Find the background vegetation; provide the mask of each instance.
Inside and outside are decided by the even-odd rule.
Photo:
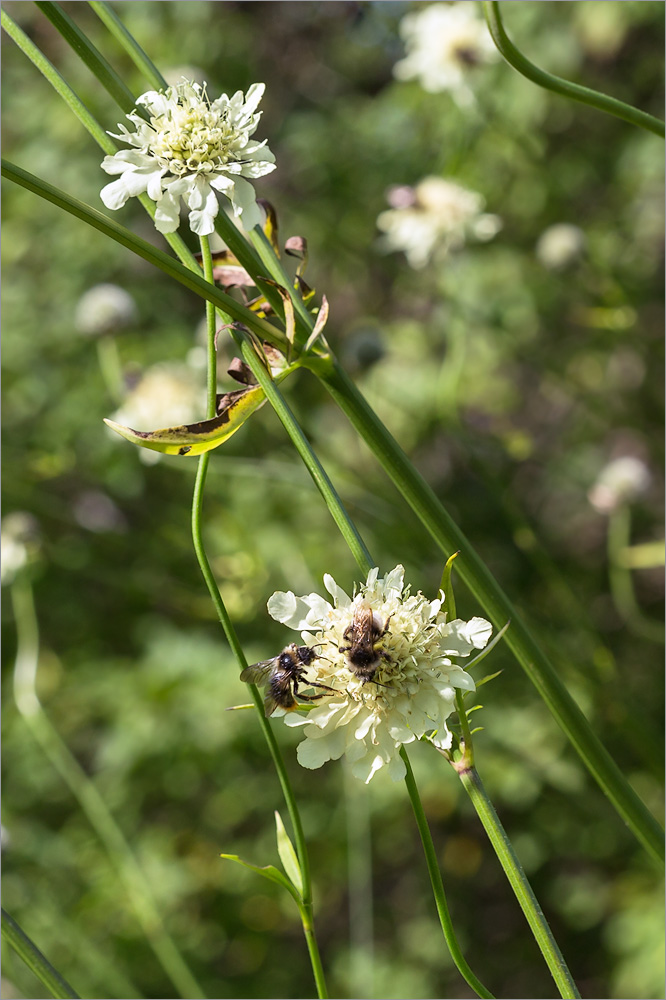
[[[282,237],[304,235],[311,246],[308,279],[331,302],[330,340],[367,395],[538,633],[594,726],[644,799],[659,810],[662,778],[663,649],[658,640],[663,578],[658,566],[632,572],[638,609],[614,600],[607,549],[608,520],[587,498],[602,468],[620,454],[639,457],[653,474],[650,488],[631,506],[633,542],[659,539],[662,503],[663,155],[655,136],[539,90],[499,60],[478,72],[475,108],[393,78],[392,66],[404,53],[397,27],[408,3],[197,3],[116,3],[125,23],[163,72],[200,67],[213,95],[266,81],[261,137],[268,137],[279,168],[256,186],[278,209]],[[107,433],[101,420],[119,407],[100,371],[97,343],[77,329],[77,302],[100,281],[121,284],[137,302],[137,319],[115,339],[128,387],[153,364],[185,363],[199,381],[201,301],[129,254],[25,191],[4,185],[3,515],[22,509],[37,518],[41,541],[32,575],[41,634],[39,692],[51,720],[104,797],[141,862],[165,920],[210,997],[309,997],[314,989],[297,914],[286,893],[219,859],[222,850],[261,864],[277,863],[273,816],[282,799],[253,714],[224,710],[247,699],[199,574],[190,542],[188,514],[196,463],[169,458],[147,466],[135,448]],[[662,895],[651,864],[585,772],[513,658],[499,647],[491,662],[503,674],[485,690],[478,764],[584,997],[663,997]],[[380,773],[366,789],[333,763],[312,774],[295,763],[296,735],[277,723],[311,846],[319,936],[333,996],[424,997],[469,996],[445,951],[404,789]],[[2,607],[4,707],[4,905],[83,996],[162,997],[175,995],[146,943],[122,885],[83,813],[16,711],[10,687],[16,642],[11,600]],[[324,571],[351,587],[356,567],[272,412],[267,406],[213,456],[205,505],[206,533],[214,570],[251,662],[282,647],[286,633],[267,616],[265,602],[274,589],[317,590]],[[454,919],[471,965],[499,997],[553,996],[553,986],[504,877],[453,772],[427,748],[412,754],[435,839]],[[503,3],[507,28],[534,62],[659,114],[661,110],[663,3]],[[386,570],[403,561],[414,587],[434,595],[443,568],[439,553],[314,379],[302,372],[283,387],[366,539]],[[4,155],[94,205],[105,182],[96,146],[11,41],[3,38]],[[376,223],[391,184],[414,184],[430,174],[452,177],[483,196],[505,225],[496,238],[414,271],[401,254],[381,254]],[[4,5],[60,69],[100,122],[115,131],[117,109],[33,4]],[[548,269],[534,252],[543,230],[562,221],[582,228],[586,249],[563,269]],[[137,93],[147,88],[86,4],[64,4]],[[40,997],[40,984],[8,953],[3,996]],[[148,239],[160,242],[139,205],[129,203],[119,219]],[[459,587],[461,616],[484,613]],[[369,892],[374,900],[374,951],[370,937]],[[364,885],[371,854],[372,888]]]

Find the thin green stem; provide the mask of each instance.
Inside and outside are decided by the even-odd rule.
[[[392,481],[445,554],[460,551],[459,574],[495,625],[501,628],[510,618],[512,627],[507,631],[506,641],[546,704],[602,790],[652,857],[663,865],[664,857],[663,832],[659,824],[633,790],[613,760],[591,729],[589,723],[566,689],[560,678],[501,588],[469,542],[351,380],[334,358],[308,358],[303,360],[319,377],[331,395],[369,446]]]
[[[2,937],[7,941],[36,976],[57,1000],[79,1000],[79,996],[67,982],[45,957],[39,949],[11,916],[2,907],[1,916]]]
[[[661,623],[651,620],[643,614],[636,598],[631,575],[631,570],[622,565],[621,555],[631,543],[631,510],[627,504],[621,504],[609,514],[607,544],[610,588],[617,611],[632,632],[652,642],[664,643],[664,629]]]
[[[579,992],[537,900],[505,831],[474,767],[458,767],[454,764],[462,783],[474,806],[508,879],[556,984],[562,998],[580,998]]]
[[[234,336],[241,349],[244,358],[286,430],[326,504],[338,528],[354,557],[362,573],[366,575],[375,564],[357,529],[345,508],[332,483],[277,386],[257,355],[252,344],[247,335],[234,331]]]
[[[299,811],[282,756],[270,723],[265,716],[263,702],[255,684],[248,684],[257,712],[257,716],[277,773],[291,819],[302,878],[303,890],[299,908],[304,933],[319,997],[324,998],[328,996],[318,947],[315,934],[311,879],[308,851]],[[192,504],[192,534],[195,553],[210,596],[241,673],[247,666],[247,662],[235,629],[222,599],[204,547],[202,529],[203,496],[211,452],[206,452],[199,459]],[[216,390],[215,305],[206,301],[207,325],[207,417],[213,416],[216,408]],[[200,237],[204,279],[213,284],[213,263],[208,238]],[[225,315],[227,321],[231,318]]]
[[[199,998],[205,995],[165,927],[149,883],[122,832],[95,786],[73,756],[44,711],[36,693],[36,683],[39,649],[39,633],[31,586],[19,577],[12,586],[12,597],[18,640],[14,678],[14,690],[16,705],[32,734],[72,792],[106,850],[119,875],[144,933],[165,973],[182,998]]]
[[[479,997],[493,1000],[493,996],[473,973],[466,961],[458,943],[448,909],[436,853],[407,752],[403,746],[399,752],[406,768],[405,781],[421,838],[435,901],[443,933],[454,963],[467,983]]]
[[[135,100],[133,94],[96,48],[58,4],[49,0],[36,0],[36,5],[48,19],[98,79],[102,85],[125,112],[129,112],[134,108]]]
[[[89,0],[89,5],[132,60],[134,64],[156,90],[161,90],[167,88],[167,83],[161,74],[138,43],[125,27],[120,19],[109,3],[98,0]]]
[[[665,133],[665,123],[653,116],[619,100],[584,86],[576,84],[546,72],[529,61],[511,41],[507,35],[502,22],[499,3],[495,0],[484,0],[483,5],[489,30],[497,48],[508,63],[522,75],[541,87],[624,120],[663,137]]]

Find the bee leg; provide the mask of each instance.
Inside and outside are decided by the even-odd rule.
[[[337,694],[337,689],[331,687],[327,685],[322,684],[318,682],[309,681],[308,684],[313,687],[321,688],[327,691],[336,692]],[[317,697],[322,697],[321,695]]]
[[[298,698],[304,701],[310,702],[321,699],[325,696],[323,693],[314,695],[306,695],[298,692]],[[332,688],[328,690],[333,690]]]

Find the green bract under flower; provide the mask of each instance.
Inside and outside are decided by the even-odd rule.
[[[303,717],[294,712],[285,716],[286,725],[304,727],[305,740],[298,747],[298,760],[304,767],[315,768],[346,753],[355,775],[367,782],[385,764],[396,782],[405,776],[405,766],[399,755],[400,747],[426,735],[440,748],[449,748],[452,738],[445,722],[455,707],[455,689],[475,690],[472,676],[450,659],[465,656],[486,646],[493,627],[482,618],[447,622],[441,597],[430,602],[420,592],[413,596],[403,584],[404,570],[400,565],[381,579],[376,568],[369,572],[366,582],[352,600],[328,574],[323,579],[333,603],[315,593],[298,598],[291,592],[275,592],[267,603],[270,616],[301,633],[304,643],[316,647],[317,658],[308,670],[308,678],[336,689],[338,694],[325,696]],[[349,663],[349,629],[360,607],[369,607],[372,611],[378,665],[372,679],[364,681]]]
[[[181,197],[189,209],[190,228],[199,235],[208,235],[214,231],[214,221],[219,209],[216,191],[231,199],[234,215],[240,218],[245,229],[249,230],[262,221],[254,189],[244,178],[257,178],[275,170],[274,157],[265,142],[249,141],[258,126],[261,113],[256,111],[265,89],[264,84],[253,84],[245,95],[239,90],[230,99],[225,93],[211,103],[204,87],[184,80],[165,92],[149,91],[138,98],[136,103],[148,113],[148,120],[137,112],[126,115],[136,128],[133,133],[120,123],[121,135],[112,134],[134,148],[105,157],[101,167],[109,174],[119,174],[120,178],[102,189],[101,198],[107,208],[115,210],[123,206],[129,197],[145,193],[156,203],[155,225],[161,233],[175,232],[179,225]]]

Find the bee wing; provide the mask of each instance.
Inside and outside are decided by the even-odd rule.
[[[275,658],[263,661],[250,665],[243,670],[240,676],[241,681],[258,684],[265,684],[269,681],[275,665]]]
[[[266,695],[264,699],[264,708],[266,718],[270,717],[278,706],[278,704],[270,691]]]

